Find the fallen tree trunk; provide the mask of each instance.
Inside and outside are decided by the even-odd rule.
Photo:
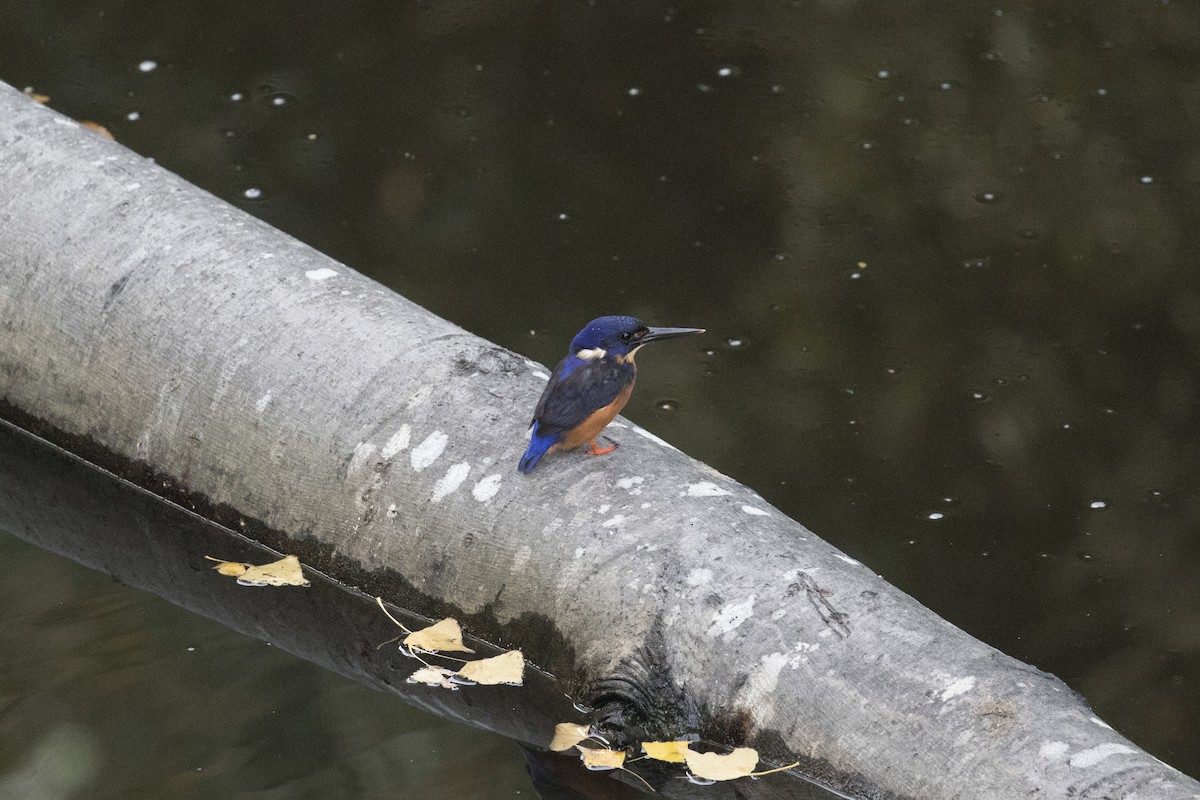
[[[353,587],[427,617],[456,616],[472,634],[502,647],[516,647],[559,679],[621,742],[694,736],[724,746],[750,745],[775,765],[800,761],[799,771],[847,796],[867,798],[1196,797],[1200,784],[1146,754],[1103,724],[1065,684],[966,635],[732,481],[625,421],[611,432],[623,449],[601,460],[567,453],[525,477],[516,472],[527,418],[546,377],[541,367],[456,327],[4,86],[0,89],[0,412],[6,419],[160,495]],[[737,786],[744,796],[812,796],[810,787],[785,775]],[[690,794],[688,783],[666,781],[667,795]]]

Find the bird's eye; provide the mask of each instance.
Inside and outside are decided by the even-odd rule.
[[[620,340],[627,342],[631,340],[632,336],[630,332],[627,331],[620,334]]]

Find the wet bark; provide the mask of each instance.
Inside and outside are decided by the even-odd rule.
[[[599,460],[575,452],[547,460],[529,478],[516,473],[529,413],[544,384],[545,368],[468,333],[16,92],[0,85],[0,407],[5,418],[208,519],[300,560],[336,580],[430,618],[453,613],[472,634],[503,647],[519,647],[624,742],[695,735],[717,744],[755,746],[770,765],[801,761],[801,772],[847,796],[864,798],[1195,797],[1200,786],[1108,729],[1065,684],[966,635],[735,482],[621,419],[609,432],[622,449]],[[786,775],[738,785],[744,795],[811,797],[811,787]],[[685,783],[665,781],[667,794],[691,792]]]

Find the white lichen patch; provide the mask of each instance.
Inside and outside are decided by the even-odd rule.
[[[586,551],[584,547],[580,547],[575,549],[574,554],[574,559],[579,559],[583,556]]]
[[[1106,743],[1079,752],[1071,756],[1068,760],[1069,767],[1078,768],[1089,768],[1114,755],[1131,754],[1138,752],[1135,748],[1117,743]]]
[[[449,436],[436,429],[411,452],[410,460],[413,470],[419,472],[432,465],[441,455],[445,451]]]
[[[975,687],[976,679],[974,676],[968,676],[958,679],[950,683],[942,692],[940,696],[942,701],[946,701],[969,692]]]
[[[788,611],[786,608],[781,608],[773,612],[770,617],[773,621],[777,621],[787,615]]]
[[[532,376],[539,379],[543,381],[549,381],[551,375],[539,370],[535,370],[531,372]]]
[[[486,476],[476,483],[472,490],[472,494],[474,499],[482,503],[486,503],[496,496],[499,490],[502,479],[502,475],[498,473]]]
[[[444,476],[435,483],[431,495],[431,502],[437,503],[458,489],[466,479],[470,471],[470,463],[462,462],[453,465],[448,469]]]
[[[381,456],[385,459],[390,459],[407,448],[410,442],[411,436],[411,428],[406,422],[388,439],[381,450]]]
[[[1061,758],[1069,751],[1069,747],[1067,743],[1060,741],[1049,741],[1043,743],[1039,748],[1038,754],[1042,758],[1056,760]]]
[[[750,707],[758,707],[769,704],[778,684],[780,672],[788,662],[788,655],[776,652],[765,655],[761,658],[760,665],[750,674],[749,679],[740,693],[744,702]]]
[[[272,400],[272,391],[267,392],[255,402],[255,408],[257,413],[262,414],[265,410]]]
[[[1092,723],[1108,730],[1113,730],[1113,728],[1102,720],[1097,717],[1093,716],[1089,718]]]
[[[406,404],[406,410],[411,410],[427,401],[432,395],[435,388],[431,385],[425,385],[416,391],[409,399]]]
[[[512,563],[512,574],[519,574],[523,572],[532,555],[532,548],[528,545],[523,545],[514,553]]]
[[[312,281],[323,281],[338,275],[336,270],[326,267],[305,271],[305,277]]]
[[[628,491],[633,489],[637,485],[644,483],[644,478],[640,476],[635,476],[631,477],[619,478],[616,484],[618,488]]]
[[[689,586],[698,586],[706,584],[710,582],[713,574],[711,569],[705,568],[695,568],[686,576],[686,581]]]
[[[720,636],[730,637],[733,631],[753,616],[753,609],[756,595],[752,594],[742,601],[728,603],[714,613],[710,626],[706,632],[706,636],[713,638]]]
[[[687,486],[682,496],[695,497],[713,497],[729,495],[732,493],[727,490],[710,481],[702,481]]]
[[[835,553],[834,555],[839,559],[849,564],[858,566],[862,563],[843,554]]]
[[[597,513],[602,514],[606,514],[612,508],[611,504],[603,504],[597,508]]]
[[[602,523],[602,528],[611,528],[621,526],[627,521],[628,517],[622,514],[617,514]]]
[[[348,468],[351,473],[358,471],[365,465],[375,451],[375,445],[367,442],[359,442],[355,447]]]
[[[391,503],[388,507],[386,513],[387,517],[391,519],[396,517],[398,513],[397,504]]]
[[[740,510],[744,513],[755,516],[768,516],[770,512],[750,505],[742,505]]]

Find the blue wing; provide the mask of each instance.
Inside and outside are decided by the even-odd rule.
[[[611,403],[634,378],[634,367],[631,363],[619,364],[604,359],[585,361],[569,356],[557,366],[536,407],[533,419],[539,436],[554,436],[579,425],[595,411]]]

